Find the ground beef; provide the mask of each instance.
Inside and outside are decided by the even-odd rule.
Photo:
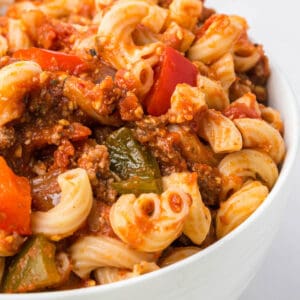
[[[235,81],[231,86],[229,90],[229,96],[231,101],[234,101],[241,97],[245,94],[250,92],[256,95],[258,101],[261,102],[266,102],[268,98],[267,90],[265,86],[258,85],[254,85],[246,74],[236,74],[238,75],[236,80]]]
[[[198,182],[202,198],[205,205],[214,207],[218,207],[219,203],[219,197],[221,190],[221,177],[217,168],[209,166],[209,165],[197,163],[193,163],[191,166],[191,170],[197,173],[198,177]]]
[[[8,148],[12,146],[15,142],[15,131],[13,127],[0,127],[0,151]]]
[[[174,172],[181,172],[187,170],[187,164],[180,151],[179,140],[178,135],[175,133],[169,132],[166,126],[167,124],[167,117],[163,116],[159,117],[147,116],[142,120],[135,123],[134,135],[137,140],[151,150],[152,154],[157,158],[161,170],[163,175],[169,175]]]
[[[109,203],[115,202],[117,196],[117,192],[111,187],[111,184],[114,180],[111,172],[109,168],[110,165],[109,154],[106,146],[96,144],[95,141],[88,140],[81,148],[80,154],[74,167],[79,167],[85,169],[87,172],[90,180],[94,195],[95,199]]]
[[[247,73],[254,86],[260,85],[258,86],[265,86],[270,75],[270,69],[269,62],[268,58],[264,55],[263,55],[256,65],[250,70]]]

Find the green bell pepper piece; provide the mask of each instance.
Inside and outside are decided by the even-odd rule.
[[[29,292],[43,289],[47,287],[52,286],[60,282],[61,278],[56,266],[55,259],[55,252],[56,248],[54,244],[49,241],[42,235],[37,235],[28,240],[21,251],[13,260],[9,267],[3,282],[3,292],[12,293]]]
[[[113,132],[106,140],[106,145],[110,155],[110,168],[124,180],[112,184],[119,194],[124,194],[133,193],[137,195],[144,193],[148,193],[152,192],[157,193],[162,193],[162,188],[161,173],[157,162],[155,158],[148,149],[143,146],[137,141],[134,138],[132,132],[129,128],[123,127],[118,130]]]
[[[109,151],[111,163],[111,169],[116,173],[123,179],[127,179],[134,176],[139,176],[137,177],[147,179],[150,178],[160,178],[161,176],[158,164],[157,164],[156,160],[152,155],[149,150],[142,146],[139,142],[135,140],[132,133],[130,129],[125,127],[123,127],[118,130],[113,132],[106,140],[106,145]]]

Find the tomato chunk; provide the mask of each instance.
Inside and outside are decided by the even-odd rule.
[[[170,99],[175,88],[178,83],[186,83],[196,87],[197,75],[198,72],[196,67],[187,59],[183,56],[177,51],[171,47],[166,47],[163,60],[159,66],[157,71],[155,75],[155,80],[153,85],[149,93],[145,99],[144,102],[147,112],[152,115],[157,116],[161,115],[167,112],[170,107]]]
[[[87,64],[79,57],[75,55],[72,55],[56,51],[47,50],[39,48],[31,47],[33,48],[18,50],[13,55],[14,58],[22,60],[30,60],[34,61],[40,65],[43,70],[48,71],[64,71],[73,74],[78,74],[83,71],[87,69]]]
[[[9,233],[15,232],[22,235],[26,235],[31,234],[30,222],[31,204],[31,200],[30,185],[28,179],[15,175],[13,172],[8,166],[4,158],[0,156],[0,229],[4,230]]]

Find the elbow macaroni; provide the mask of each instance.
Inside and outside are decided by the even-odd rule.
[[[135,265],[140,263],[143,261],[152,262],[156,260],[155,254],[141,252],[131,248],[124,243],[116,239],[103,236],[91,236],[87,235],[80,239],[73,244],[70,249],[70,256],[73,262],[73,271],[81,278],[86,278],[90,273],[92,271],[101,267],[113,267],[132,270]]]
[[[236,192],[224,202],[222,202],[217,214],[216,219],[216,229],[217,237],[220,238],[227,234],[239,225],[244,221],[255,211],[268,195],[268,188],[258,181],[251,181],[244,184],[241,189]]]
[[[60,202],[53,208],[46,212],[33,212],[31,217],[33,234],[41,233],[56,241],[73,234],[83,223],[87,218],[92,207],[93,196],[92,195],[92,191],[88,176],[84,169],[77,168],[66,172],[58,176],[58,182],[62,190]]]
[[[107,284],[115,282],[122,280],[131,278],[139,276],[159,269],[159,268],[155,263],[142,261],[142,262],[133,266],[133,271],[130,271],[125,269],[121,269],[113,267],[104,267],[97,269],[94,273],[97,283],[102,284]]]
[[[270,190],[272,188],[278,176],[278,170],[276,165],[269,155],[265,153],[256,150],[250,149],[243,149],[243,150],[233,153],[227,155],[220,163],[218,167],[220,172],[224,176],[230,176],[235,175],[240,177],[245,180],[249,178],[255,179],[258,177],[267,185]]]
[[[239,38],[243,32],[247,29],[247,25],[246,21],[242,18],[235,16],[218,15],[214,15],[207,20],[202,29],[203,33],[200,37],[188,51],[188,56],[190,60],[199,60],[207,64],[213,63],[214,62],[227,53],[230,52],[234,44]]]
[[[258,148],[264,151],[269,154],[276,164],[282,163],[285,153],[285,146],[284,141],[278,130],[277,130],[263,120],[259,119],[244,118],[240,118],[233,121],[241,133],[243,138],[243,146],[246,148]]]
[[[175,187],[169,187],[159,196],[153,193],[146,194],[142,194],[137,198],[132,194],[122,195],[112,207],[110,213],[110,219],[111,225],[114,231],[121,240],[138,250],[148,252],[153,252],[162,250],[169,246],[181,233],[187,217],[189,213],[190,202],[190,198],[182,189]]]
[[[152,66],[157,63],[159,59],[160,49],[162,45],[161,42],[155,42],[140,46],[135,45],[132,36],[132,34],[137,25],[146,22],[149,15],[157,12],[150,3],[139,1],[120,1],[115,3],[112,7],[104,16],[100,24],[98,31],[98,51],[103,57],[105,59],[118,69],[130,69],[140,83],[139,93],[143,95],[150,90],[153,83],[153,73]],[[162,28],[160,28],[163,24],[166,16],[163,12],[160,16],[160,22],[158,22],[154,25],[160,24],[152,29],[157,32]]]
[[[42,71],[39,65],[34,62],[28,61],[19,61],[6,66],[0,69],[0,127],[11,121],[20,117],[24,109],[22,101],[27,92],[29,92],[32,88],[36,86],[39,81],[39,76]]]
[[[199,252],[201,249],[197,247],[190,246],[188,247],[180,247],[172,249],[170,253],[169,253],[160,261],[160,265],[161,267],[165,267],[175,263],[182,260]]]
[[[182,84],[177,84],[176,88],[172,95],[171,100],[171,106],[168,112],[169,118],[170,123],[177,123],[177,124],[192,120],[196,114],[207,109],[207,106],[205,102],[205,95],[196,87],[192,87],[189,85],[184,83]]]
[[[197,181],[197,177],[196,173],[185,173],[174,173],[170,175],[163,178],[163,185],[164,189],[171,189],[179,187],[192,198],[192,204],[189,210],[188,216],[185,221],[183,230],[184,234],[188,236],[195,244],[200,245],[204,240],[208,234],[211,222],[211,215],[209,209],[203,204]]]
[[[211,109],[209,109],[205,115],[201,120],[199,135],[208,141],[211,147],[215,153],[226,153],[235,152],[241,150],[243,145],[242,142],[242,138],[241,134],[232,121],[219,112]]]

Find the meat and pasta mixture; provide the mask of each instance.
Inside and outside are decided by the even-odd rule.
[[[268,96],[266,85],[270,73],[268,61],[261,45],[253,43],[247,36],[247,21],[240,16],[219,14],[199,0],[76,0],[2,1],[0,7],[3,14],[0,18],[0,271],[1,293],[13,293],[68,289],[105,284],[137,276],[162,268],[198,252],[226,235],[251,215],[264,200],[276,181],[279,167],[284,158],[283,126],[279,113],[267,105]]]

